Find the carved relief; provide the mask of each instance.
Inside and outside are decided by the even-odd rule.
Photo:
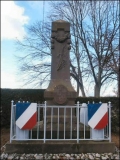
[[[57,71],[58,71],[63,68],[65,67],[66,63],[66,53],[67,55],[66,50],[66,46],[63,46],[61,52],[58,53],[57,56],[59,59],[59,61],[57,67]]]
[[[52,33],[51,38],[57,39],[56,40],[57,42],[61,43],[65,41],[66,39],[70,38],[70,33],[66,33],[62,30],[58,30],[57,34],[56,32],[54,32]]]
[[[71,34],[67,32],[67,33],[63,30],[59,30],[56,32],[52,32],[51,39],[51,49],[54,49],[55,45],[54,47],[54,42],[55,40],[60,43],[61,46],[59,51],[57,55],[58,60],[57,67],[57,71],[58,71],[64,68],[67,62],[65,61],[67,61],[66,58],[67,50],[70,50],[71,48],[70,43],[71,45],[70,35]],[[66,43],[62,43],[65,42],[65,41],[67,40],[67,41]]]
[[[67,102],[67,96],[68,92],[66,87],[62,85],[59,85],[55,87],[54,90],[54,101],[58,104],[63,104]]]
[[[68,33],[66,33],[63,35],[59,34],[59,32],[58,32],[55,37],[56,40],[61,43],[65,41],[68,37]]]

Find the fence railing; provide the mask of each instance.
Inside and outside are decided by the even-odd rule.
[[[37,140],[41,140],[45,143],[47,141],[60,141],[67,140],[72,141],[77,141],[77,143],[82,140],[106,140],[110,142],[111,142],[111,102],[108,102],[108,122],[107,126],[103,129],[103,136],[99,138],[95,138],[93,137],[91,138],[91,131],[94,129],[92,129],[88,126],[86,126],[85,121],[86,121],[85,108],[88,108],[77,102],[78,103],[74,106],[47,106],[47,105],[46,101],[44,104],[37,104],[37,122],[36,129],[33,128],[32,130],[22,130],[22,137],[17,137],[18,131],[19,133],[18,128],[16,125],[16,104],[14,104],[14,101],[11,101],[11,118],[10,137],[10,142],[19,140],[26,141]],[[47,130],[47,109],[49,108],[51,109],[50,118],[51,118],[49,128],[50,126],[49,132],[50,130],[50,137],[47,138],[46,136]],[[69,128],[69,132],[67,134],[69,133],[69,138],[66,138],[66,109],[69,108],[70,110],[70,118],[69,125],[68,123],[67,126]],[[53,133],[53,129],[54,123],[53,124],[54,113],[53,115],[54,109],[57,109],[57,121],[56,134],[57,134],[56,138],[54,137]],[[63,133],[62,131],[63,136],[64,137],[60,138],[60,134],[61,134],[59,127],[60,129],[60,114],[59,112],[62,107],[64,111],[63,118]],[[83,116],[85,118],[83,119],[84,123],[80,123],[80,113],[82,108],[84,108]],[[76,124],[75,122],[73,127],[73,108],[74,109],[76,109],[76,116],[74,116],[75,119],[76,117]],[[89,137],[86,137],[86,130],[90,135]],[[36,134],[35,139],[33,135],[33,134]],[[81,138],[81,134],[83,131],[83,135]],[[43,120],[40,119],[42,119],[41,117],[43,114]],[[73,136],[73,134],[76,134],[76,136]],[[74,128],[76,128],[75,130],[74,132]]]

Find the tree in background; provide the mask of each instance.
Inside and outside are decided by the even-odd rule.
[[[51,47],[50,45],[51,29],[51,24],[49,23],[44,23],[44,26],[42,22],[37,22],[32,25],[31,25],[26,28],[28,33],[27,36],[24,37],[23,41],[16,40],[16,49],[21,51],[22,52],[26,54],[21,56],[18,55],[16,56],[18,60],[19,64],[19,68],[23,76],[22,80],[25,82],[25,85],[28,85],[32,83],[34,87],[38,87],[43,84],[48,82],[50,79],[51,60],[51,55],[50,51]],[[44,27],[44,31],[43,32],[43,27]],[[42,80],[41,78],[42,76]]]
[[[77,73],[77,78],[81,76],[84,81],[87,80],[93,85],[94,83],[94,94],[95,98],[100,96],[101,87],[104,85],[108,84],[112,84],[115,79],[115,73],[111,67],[108,67],[110,62],[115,68],[115,65],[113,61],[113,55],[115,54],[115,50],[118,46],[118,42],[117,40],[115,44],[115,40],[118,36],[119,23],[118,14],[119,16],[118,2],[112,1],[77,1],[72,1],[66,0],[68,1],[55,2],[51,2],[52,9],[52,13],[50,14],[50,18],[55,19],[53,20],[64,17],[63,18],[71,23],[71,28],[73,37],[77,39],[73,45],[74,47],[76,44],[76,50],[80,49],[79,50],[77,57],[76,55],[77,66],[79,63],[79,69]],[[75,63],[73,63],[73,67],[71,68],[76,68]],[[81,61],[80,57],[85,57]],[[118,58],[118,54],[116,54],[116,58]],[[75,35],[74,33],[74,29],[76,33]],[[77,46],[77,45],[79,41],[79,46]],[[75,51],[72,53],[75,54]]]
[[[118,53],[115,52],[115,48],[118,47],[118,41],[115,39],[118,35],[119,20],[118,17],[118,1],[74,1],[68,0],[66,1],[56,1],[50,2],[51,6],[51,12],[49,12],[48,17],[50,21],[54,21],[60,19],[62,19],[70,22],[71,26],[71,34],[72,46],[70,56],[71,76],[77,83],[77,92],[81,91],[82,96],[86,96],[86,91],[89,84],[94,85],[94,96],[99,98],[102,85],[112,84],[115,79],[116,75],[113,69],[115,67],[114,58],[117,60],[118,58]],[[17,46],[25,50],[26,54],[25,56],[21,57],[22,63],[20,66],[21,69],[27,76],[30,75],[29,79],[29,83],[34,82],[39,83],[42,76],[41,83],[45,82],[49,80],[50,70],[50,59],[51,55],[50,50],[50,40],[51,28],[50,23],[44,23],[44,32],[42,24],[38,22],[38,23],[28,27],[28,37],[25,37],[23,42],[18,41]],[[85,86],[88,82],[87,87]],[[116,60],[116,65],[118,63]]]

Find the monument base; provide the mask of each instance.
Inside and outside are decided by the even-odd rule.
[[[37,141],[15,141],[11,143],[7,143],[5,153],[12,154],[12,153],[23,154],[23,153],[28,154],[43,154],[48,153],[48,154],[52,153],[53,154],[62,153],[66,153],[71,154],[71,153],[75,154],[82,153],[115,153],[115,144],[112,142],[103,141],[98,143],[99,142],[89,141],[79,141],[79,143],[76,143],[76,141],[46,141],[46,143],[43,143],[43,141],[39,141],[39,140]]]
[[[47,105],[70,105],[74,106],[75,100],[77,96],[77,94],[73,87],[72,87],[71,83],[69,79],[52,79],[50,82],[49,86],[48,87],[45,91],[44,93],[44,97],[47,102]]]
[[[46,140],[45,144],[43,141],[44,133],[43,126],[43,122],[39,122],[40,125],[39,132],[40,130],[39,139],[41,138],[43,140],[39,140],[19,141],[12,141],[12,143],[7,143],[5,153],[12,154],[12,153],[23,154],[23,153],[28,154],[43,154],[47,153],[50,154],[66,153],[71,154],[71,153],[75,154],[82,153],[115,153],[115,143],[104,140],[102,141],[86,140],[79,140],[79,143],[77,143],[77,140],[63,140],[61,139],[64,139],[64,132],[63,127],[64,129],[63,123],[59,125],[59,138],[60,140],[47,140],[47,139],[51,139],[51,125],[50,120],[48,124],[47,122],[46,130],[47,129],[46,134]],[[58,134],[57,133],[57,124],[55,116],[54,119],[55,120],[53,124],[52,137],[53,139],[57,139]],[[70,129],[69,124],[67,127],[68,122],[66,123],[65,138],[71,139],[70,134]],[[77,137],[76,127],[73,126],[72,131],[72,139],[76,139]],[[80,125],[81,132],[80,130],[79,135],[80,138],[84,138],[84,134],[83,130],[84,126],[85,125],[81,124]],[[89,127],[85,127],[86,131],[85,132],[85,138],[90,138],[90,131]],[[35,127],[32,132],[32,138],[38,139],[37,138],[37,127]]]

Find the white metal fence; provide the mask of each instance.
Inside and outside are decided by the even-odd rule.
[[[74,106],[47,106],[47,105],[46,101],[44,104],[37,104],[37,117],[36,134],[36,138],[33,138],[33,134],[34,130],[28,130],[27,132],[29,132],[29,137],[25,138],[26,132],[26,130],[23,130],[24,134],[23,138],[17,138],[16,133],[16,127],[17,129],[16,122],[16,106],[14,103],[14,101],[11,101],[11,118],[10,137],[10,143],[13,141],[22,140],[26,141],[37,140],[41,140],[45,143],[47,141],[59,141],[68,140],[70,141],[75,140],[78,144],[80,140],[96,140],[96,139],[97,138],[91,138],[91,136],[88,138],[86,138],[86,128],[85,121],[86,117],[85,116],[85,111],[84,114],[84,123],[82,124],[80,122],[80,111],[82,107],[83,109],[82,103],[81,105],[78,101],[77,104]],[[97,139],[97,140],[107,140],[107,141],[111,142],[111,102],[108,102],[108,123],[106,127],[104,129],[103,134],[104,134],[102,138]],[[50,129],[51,137],[49,138],[46,137],[47,128],[46,127],[46,123],[47,111],[46,113],[47,108],[51,108],[51,120]],[[63,118],[64,118],[63,126],[64,126],[63,136],[62,140],[59,136],[60,132],[59,128],[60,122],[60,118],[59,109],[62,108],[63,108],[64,112]],[[53,135],[53,112],[54,108],[57,108],[57,114],[58,112],[57,119],[57,126],[56,130],[57,134],[57,138],[54,138]],[[70,108],[71,113],[70,116],[69,129],[70,127],[69,134],[70,134],[69,138],[70,139],[66,138],[66,109],[69,108]],[[73,109],[76,109],[76,126],[74,126],[72,125],[73,113]],[[73,131],[73,127],[76,127],[76,138],[72,138]],[[83,130],[83,137],[80,137],[81,125],[82,125]],[[41,120],[41,114],[43,108],[43,121],[39,121]],[[40,125],[41,122],[43,122],[43,130],[41,130]],[[43,137],[41,138],[40,139],[40,134],[43,133]],[[91,130],[91,128],[89,128],[89,133]],[[102,103],[101,101],[100,103]]]

